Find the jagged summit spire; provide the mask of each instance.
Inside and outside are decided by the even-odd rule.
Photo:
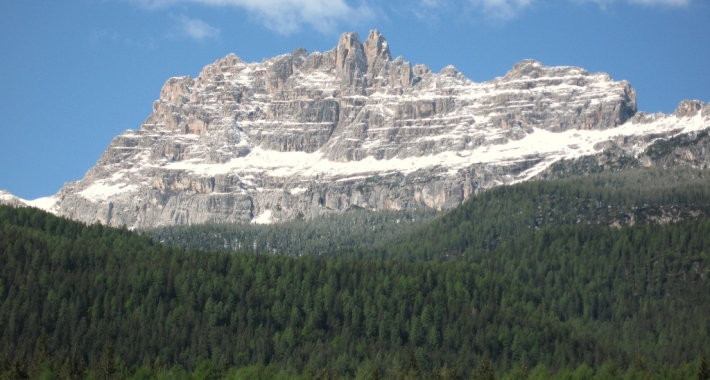
[[[364,73],[367,68],[367,62],[361,41],[357,32],[348,32],[342,34],[338,42],[336,60],[336,67],[338,70],[359,69]]]
[[[388,43],[382,34],[376,29],[371,31],[367,39],[364,43],[364,50],[366,55],[368,59],[368,63],[378,58],[385,61],[391,61],[391,57]]]
[[[375,77],[379,75],[387,75],[387,68],[392,61],[388,43],[382,34],[377,30],[372,30],[363,44],[357,32],[348,32],[341,35],[336,51],[336,70],[340,73],[341,83],[356,93],[367,94],[367,88],[373,86]],[[411,80],[411,69],[408,64],[405,72],[400,80],[404,86],[408,85]]]
[[[365,74],[368,68],[368,64],[363,47],[357,32],[349,32],[341,35],[337,48],[335,65],[340,77],[342,85],[354,94],[364,94],[366,86]]]

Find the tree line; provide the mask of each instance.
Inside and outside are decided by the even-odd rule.
[[[511,186],[501,186],[476,195],[460,206],[446,213],[427,211],[374,212],[358,210],[311,220],[298,220],[272,225],[251,225],[247,224],[175,226],[149,230],[155,241],[185,248],[198,248],[210,250],[281,254],[295,256],[308,255],[356,259],[441,260],[459,257],[469,250],[492,250],[503,242],[518,239],[533,230],[580,224],[611,226],[623,226],[705,218],[710,216],[710,171],[685,168],[648,168],[553,180],[525,182]]]

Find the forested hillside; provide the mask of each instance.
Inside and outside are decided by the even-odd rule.
[[[426,260],[451,258],[481,250],[491,250],[503,242],[518,239],[531,232],[564,226],[595,225],[607,227],[636,226],[710,217],[710,171],[677,167],[641,169],[574,177],[558,180],[534,181],[495,188],[471,198],[461,206],[385,246],[366,253],[360,252],[355,254],[409,260],[422,259]]]
[[[48,349],[60,363],[85,362],[91,369],[100,367],[107,342],[112,343],[120,364],[132,369],[150,363],[180,364],[191,371],[206,359],[227,366],[268,365],[293,373],[326,369],[334,376],[353,376],[376,369],[383,374],[414,361],[421,372],[452,365],[466,378],[487,354],[498,373],[542,364],[554,370],[587,365],[602,372],[604,363],[612,360],[621,368],[630,368],[641,357],[650,372],[692,361],[710,349],[710,260],[710,221],[702,219],[671,224],[652,224],[618,228],[581,223],[530,231],[487,250],[470,249],[463,259],[444,261],[359,260],[187,251],[153,243],[146,235],[94,225],[88,226],[56,217],[37,210],[0,207],[0,329],[0,351],[10,359],[35,353],[41,336],[46,332]]]
[[[215,250],[281,253],[294,256],[309,255],[351,258],[395,258],[403,260],[444,260],[462,255],[469,250],[491,250],[502,242],[522,237],[531,231],[560,226],[582,224],[608,226],[622,226],[696,219],[710,216],[710,171],[675,167],[628,170],[553,180],[526,182],[510,186],[502,186],[479,194],[448,213],[420,212],[371,212],[359,210],[312,220],[300,220],[274,225],[252,225],[248,224],[177,226],[147,231],[158,241],[186,248],[201,248]]]
[[[179,247],[220,251],[229,251],[284,254],[295,256],[305,255],[324,256],[331,256],[345,250],[362,250],[381,247],[398,238],[410,234],[414,228],[424,225],[442,213],[430,210],[420,211],[394,211],[376,212],[359,209],[354,209],[342,214],[333,214],[309,220],[296,220],[270,225],[246,224],[229,224],[178,226],[170,226],[157,229],[146,230],[155,241]]]

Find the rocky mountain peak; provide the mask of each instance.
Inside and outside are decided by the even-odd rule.
[[[338,43],[335,63],[336,67],[336,71],[340,74],[341,82],[343,89],[347,94],[364,94],[367,83],[364,77],[367,70],[367,58],[365,54],[364,49],[357,32],[351,32],[342,34]]]
[[[441,70],[440,75],[448,77],[456,77],[460,73],[458,69],[452,65],[448,65]]]
[[[476,84],[451,65],[436,73],[420,63],[414,66],[400,57],[392,59],[387,40],[374,29],[363,43],[356,32],[342,34],[335,48],[323,53],[298,50],[258,62],[246,63],[233,53],[206,66],[196,78],[176,77],[167,80],[151,113],[138,131],[128,130],[114,139],[94,167],[79,181],[68,183],[59,193],[38,203],[62,215],[83,221],[138,228],[177,224],[281,221],[296,218],[310,218],[354,208],[377,210],[447,209],[490,187],[531,179],[560,159],[595,154],[620,140],[630,152],[638,152],[656,139],[687,131],[710,127],[710,108],[699,103],[683,102],[674,116],[658,115],[630,118],[636,114],[636,93],[627,81],[615,81],[608,75],[569,66],[549,67],[530,59],[516,64],[505,76]],[[3,193],[0,200],[10,202],[10,196]]]
[[[371,67],[376,60],[386,61],[390,61],[392,60],[388,43],[382,34],[380,34],[378,30],[372,30],[363,45],[364,50],[368,63],[368,67]]]
[[[506,74],[506,78],[521,78],[525,77],[530,78],[537,78],[544,75],[544,65],[538,61],[531,59],[526,59],[521,61],[514,65],[512,69]]]
[[[532,59],[525,59],[515,64],[511,70],[507,72],[504,78],[508,80],[513,80],[564,77],[590,77],[589,71],[578,67],[570,66],[546,66],[540,62]],[[599,79],[612,81],[611,77],[604,73],[596,74]]]
[[[677,108],[673,114],[677,117],[692,117],[698,114],[706,105],[706,104],[700,101],[696,100],[684,100],[679,103]]]

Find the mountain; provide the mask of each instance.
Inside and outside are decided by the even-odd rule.
[[[66,184],[56,195],[34,201],[39,207],[76,220],[137,228],[207,223],[257,222],[266,223],[319,216],[353,209],[392,210],[451,209],[482,190],[545,176],[557,177],[592,159],[600,169],[618,161],[641,166],[663,165],[660,161],[637,159],[657,141],[696,134],[710,127],[710,106],[698,101],[683,101],[674,115],[637,113],[635,92],[626,81],[617,82],[605,73],[591,74],[577,67],[547,67],[532,59],[519,62],[504,77],[476,84],[450,65],[436,74],[424,65],[413,65],[400,57],[392,59],[386,39],[374,30],[363,43],[356,32],[343,34],[334,50],[309,54],[303,49],[257,63],[245,63],[233,53],[204,68],[197,78],[179,77],[168,79],[153,107],[153,112],[137,131],[128,130],[116,138],[82,180]],[[677,161],[693,165],[706,163],[703,148],[700,155],[682,155]],[[610,152],[615,152],[614,160],[608,162]]]

